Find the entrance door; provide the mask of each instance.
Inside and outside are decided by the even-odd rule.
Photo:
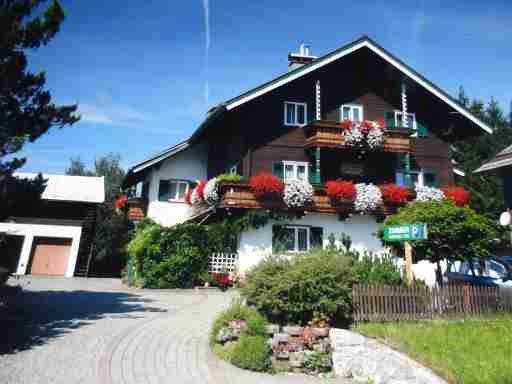
[[[64,276],[67,271],[69,261],[72,239],[54,238],[34,238],[30,271],[31,274],[38,275],[55,275]]]

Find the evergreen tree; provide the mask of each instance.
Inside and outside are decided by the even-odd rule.
[[[458,167],[464,169],[465,175],[460,184],[472,193],[471,206],[480,213],[496,218],[505,208],[501,178],[488,174],[476,174],[472,172],[512,143],[512,130],[506,115],[494,98],[486,105],[481,100],[472,100],[465,94],[464,89],[460,87],[458,99],[460,103],[494,129],[493,134],[484,133],[478,137],[473,137],[454,143],[453,158],[457,161]]]
[[[54,105],[49,91],[44,88],[46,80],[45,72],[33,73],[28,70],[27,50],[31,52],[49,43],[58,31],[64,19],[64,12],[58,1],[54,1],[37,16],[32,16],[35,11],[39,12],[44,0],[0,0],[0,217],[9,216],[9,210],[29,196],[29,200],[36,198],[44,191],[44,181],[41,176],[32,181],[20,180],[11,175],[23,165],[27,159],[15,157],[15,153],[21,150],[25,143],[35,141],[53,127],[62,127],[73,124],[80,119],[76,114],[77,105],[59,106]]]

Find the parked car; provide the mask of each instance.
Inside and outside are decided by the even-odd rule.
[[[482,260],[474,259],[472,262],[472,269],[469,261],[461,262],[450,262],[448,269],[445,275],[447,282],[461,282],[479,285],[496,286],[500,287],[500,297],[502,305],[512,308],[512,256],[497,257],[493,256]]]

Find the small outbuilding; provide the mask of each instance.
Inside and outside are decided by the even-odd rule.
[[[4,222],[0,222],[0,233],[4,234],[4,240],[0,248],[0,266],[8,269],[11,273],[19,275],[31,274],[35,275],[76,276],[87,276],[92,256],[92,242],[95,234],[98,205],[104,202],[105,198],[104,177],[94,177],[54,175],[43,174],[43,178],[47,180],[46,188],[39,200],[25,206],[17,208],[14,215],[7,218]],[[14,176],[21,178],[34,178],[37,174],[25,173],[19,173]]]

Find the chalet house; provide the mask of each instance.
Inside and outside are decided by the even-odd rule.
[[[243,209],[274,209],[297,212],[297,218],[277,223],[286,233],[286,249],[293,252],[304,251],[316,244],[327,244],[329,234],[349,234],[356,248],[379,252],[384,249],[375,235],[381,220],[397,208],[384,203],[362,214],[356,213],[352,205],[337,205],[326,196],[325,183],[331,180],[350,180],[360,183],[411,185],[444,187],[454,184],[454,166],[451,160],[450,143],[464,137],[492,132],[491,128],[463,107],[445,92],[369,38],[365,36],[319,58],[312,56],[307,46],[302,45],[299,53],[288,55],[288,72],[211,109],[206,118],[188,140],[172,147],[130,169],[124,187],[139,185],[140,198],[132,201],[132,215],[139,217],[146,215],[165,226],[189,220],[206,223]],[[220,187],[221,198],[213,207],[192,207],[184,203],[187,190],[200,180],[206,180],[225,173],[237,173],[246,180],[262,172],[271,173],[287,181],[293,179],[307,180],[314,188],[313,202],[302,209],[291,209],[280,202],[259,200],[255,197],[248,183],[223,183]],[[243,232],[238,240],[239,271],[245,271],[272,251],[276,223],[270,223],[262,227]],[[350,145],[341,123],[347,120],[357,123],[366,120],[378,122],[383,129],[383,144],[376,150],[362,150]]]
[[[45,189],[39,201],[14,208],[15,215],[0,223],[0,232],[3,236],[0,246],[0,267],[6,268],[13,274],[21,275],[30,274],[34,275],[75,276],[86,276],[92,255],[92,241],[94,237],[98,204],[105,202],[104,177],[94,177],[51,175],[43,174],[43,178],[47,180]],[[37,174],[17,173],[18,178],[34,178]]]

